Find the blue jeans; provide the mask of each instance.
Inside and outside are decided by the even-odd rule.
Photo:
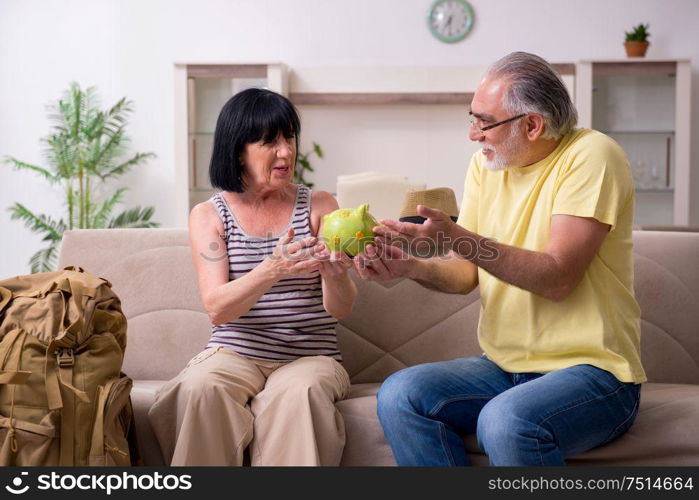
[[[483,356],[413,366],[395,373],[384,382],[378,394],[378,416],[398,465],[432,466],[469,465],[462,436],[476,432],[480,448],[488,455],[491,465],[508,466],[544,466],[565,465],[565,459],[610,441],[628,430],[637,416],[640,394],[640,384],[621,382],[609,372],[590,365],[578,365],[544,374],[536,373],[508,373]]]

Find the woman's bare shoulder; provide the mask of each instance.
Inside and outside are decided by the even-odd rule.
[[[339,208],[337,201],[333,195],[329,192],[320,190],[316,191],[314,190],[312,194],[312,212],[322,216]]]
[[[223,228],[223,224],[212,201],[207,200],[207,201],[202,202],[195,205],[190,212],[189,221],[190,231],[193,227],[204,228],[213,226],[221,229]]]

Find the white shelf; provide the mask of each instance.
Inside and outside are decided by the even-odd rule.
[[[655,188],[637,188],[636,224],[640,225],[660,223],[672,225],[686,225],[699,223],[699,205],[689,202],[699,194],[699,176],[690,169],[690,140],[691,64],[688,59],[662,59],[631,58],[604,60],[581,60],[576,67],[576,84],[575,103],[578,110],[579,126],[596,129],[613,137],[626,151],[637,181],[637,173],[657,169],[662,183],[671,186]]]

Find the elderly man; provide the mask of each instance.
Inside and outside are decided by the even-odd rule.
[[[566,458],[610,441],[628,430],[636,417],[644,374],[640,359],[640,311],[633,292],[632,227],[635,194],[626,156],[616,142],[594,130],[576,129],[577,114],[564,85],[548,63],[536,55],[518,52],[508,55],[489,68],[472,100],[470,139],[482,145],[469,164],[460,216],[455,224],[445,213],[420,206],[417,212],[428,220],[421,225],[384,220],[376,243],[355,259],[356,270],[363,279],[384,280],[404,276],[442,292],[467,294],[480,284],[481,308],[478,336],[483,356],[413,366],[389,376],[378,393],[378,416],[399,465],[468,465],[463,436],[474,432],[493,466],[564,465]],[[419,259],[400,248],[406,242],[425,241],[426,237],[442,247],[447,256]]]

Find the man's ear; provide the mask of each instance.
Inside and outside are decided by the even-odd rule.
[[[543,133],[545,129],[545,121],[543,116],[536,113],[532,113],[525,117],[525,123],[527,136],[528,140],[533,141],[537,140]]]

